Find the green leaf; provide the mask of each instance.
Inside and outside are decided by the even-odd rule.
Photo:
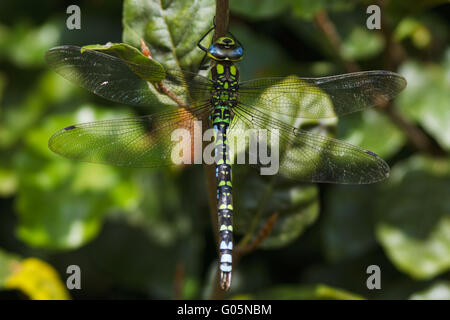
[[[446,150],[450,150],[450,111],[447,104],[450,100],[450,77],[447,76],[450,71],[450,47],[445,52],[445,57],[441,65],[431,63],[425,64],[414,61],[409,61],[402,65],[399,72],[407,79],[408,85],[404,91],[397,100],[397,103],[402,112],[418,123]]]
[[[153,170],[135,170],[137,171],[133,178],[134,184],[141,190],[145,190],[145,194],[140,195],[138,205],[136,209],[126,214],[125,218],[130,224],[139,226],[145,230],[151,238],[159,243],[172,244],[181,236],[189,232],[192,227],[191,218],[187,214],[189,211],[187,207],[181,206],[181,198],[176,174],[172,174],[166,170],[162,170],[160,168]]]
[[[382,35],[379,33],[370,31],[366,27],[356,26],[349,32],[349,34],[344,37],[342,41],[341,53],[344,58],[351,61],[354,60],[366,60],[371,58],[379,54],[383,50],[384,46],[384,41]]]
[[[102,112],[87,108],[83,108],[72,117],[64,116],[54,116],[42,125],[29,131],[25,138],[27,148],[18,153],[14,159],[14,166],[19,175],[19,185],[16,206],[19,217],[17,232],[20,239],[33,246],[60,249],[77,248],[97,235],[103,220],[103,216],[109,211],[116,208],[129,209],[135,202],[126,197],[133,199],[137,196],[137,190],[127,179],[127,171],[105,166],[76,162],[64,159],[52,153],[47,147],[48,137],[59,128],[64,127],[81,119],[97,120],[111,117],[114,112]],[[116,197],[119,192],[124,189],[128,189],[126,196]]]
[[[358,295],[346,291],[321,284],[315,285],[288,285],[280,286],[266,290],[256,296],[257,299],[269,299],[292,300],[363,300],[364,298]]]
[[[448,281],[438,281],[431,286],[425,290],[412,294],[410,298],[412,300],[450,300],[450,282]]]
[[[401,41],[407,38],[411,38],[414,45],[418,48],[423,48],[429,46],[431,40],[431,36],[430,32],[424,24],[418,20],[413,18],[408,17],[403,19],[396,28],[394,32],[394,40]]]
[[[205,53],[197,48],[197,43],[202,36],[212,27],[215,10],[215,0],[201,0],[193,2],[189,0],[171,1],[170,2],[157,0],[124,0],[123,23],[123,41],[135,47],[140,47],[140,39],[144,40],[148,46],[153,57],[167,68],[182,69],[196,71]]]
[[[18,178],[16,173],[10,168],[0,166],[0,196],[5,197],[11,196],[12,195],[16,192],[18,184]]]
[[[74,91],[74,87],[68,86],[66,81],[57,74],[53,72],[46,72],[36,82],[35,86],[31,87],[27,94],[19,98],[18,102],[5,105],[4,111],[0,120],[0,149],[6,149],[17,145],[19,140],[22,139],[28,129],[37,123],[45,112],[55,103],[60,103],[66,99],[75,99],[71,95]]]
[[[434,159],[415,156],[393,167],[391,176],[380,197],[377,208],[376,236],[391,260],[398,269],[417,279],[429,279],[450,269],[450,213],[450,203],[448,195],[450,194],[450,161],[443,159]]]
[[[39,26],[33,26],[27,23],[19,22],[10,28],[0,25],[0,59],[3,55],[18,66],[23,68],[40,66],[44,65],[44,59],[45,51],[56,44],[61,34],[60,21],[53,20],[49,20]]]
[[[87,50],[93,50],[103,52],[108,54],[113,53],[118,55],[120,59],[127,63],[131,70],[138,75],[143,79],[150,82],[159,82],[165,78],[165,69],[160,63],[153,59],[145,56],[137,49],[127,44],[121,43],[108,43],[104,45],[89,45],[81,47],[81,53]],[[146,72],[141,72],[140,66],[145,66]],[[151,74],[151,77],[148,77],[148,74]]]
[[[351,144],[359,146],[377,153],[380,157],[385,158],[392,156],[401,149],[405,142],[405,134],[400,130],[383,114],[372,109],[361,112],[345,116],[339,119],[337,139],[344,140]]]
[[[98,232],[101,224],[101,218],[112,205],[105,192],[73,192],[69,187],[68,182],[76,176],[77,170],[70,175],[62,174],[61,170],[68,170],[63,165],[52,164],[37,172],[37,178],[57,179],[57,181],[42,181],[41,185],[25,184],[20,187],[16,205],[19,215],[19,224],[17,228],[17,233],[20,239],[31,245],[55,249],[65,249],[78,247],[95,236]],[[103,174],[102,178],[106,178],[107,172],[98,171],[99,174]],[[53,175],[63,175],[64,179]]]

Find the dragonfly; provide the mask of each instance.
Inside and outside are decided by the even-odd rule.
[[[49,148],[57,154],[75,160],[129,167],[157,167],[173,165],[171,151],[177,142],[169,138],[174,130],[181,128],[193,132],[199,120],[213,128],[217,201],[219,263],[220,285],[223,290],[229,290],[231,285],[233,258],[233,235],[232,160],[227,144],[233,136],[240,135],[243,129],[265,129],[278,137],[285,152],[278,169],[279,174],[291,179],[308,182],[319,183],[368,184],[385,179],[389,174],[389,166],[375,153],[339,140],[305,130],[285,119],[317,119],[334,118],[385,103],[395,97],[406,85],[406,80],[397,73],[386,71],[369,71],[315,78],[307,78],[294,76],[284,77],[261,78],[240,82],[237,62],[243,60],[244,50],[238,39],[230,33],[215,40],[206,48],[202,44],[206,36],[213,31],[213,27],[198,41],[198,46],[210,60],[209,77],[183,70],[167,69],[163,72],[140,63],[127,61],[113,54],[72,46],[61,46],[50,49],[46,54],[46,61],[52,69],[68,80],[104,98],[115,102],[146,107],[153,107],[163,104],[167,110],[139,117],[99,121],[71,125],[55,133],[49,140]],[[147,81],[156,75],[162,79],[156,83]],[[144,44],[141,51],[151,57]],[[276,148],[270,142],[264,141],[269,148]],[[259,161],[253,166],[264,167]],[[297,107],[293,107],[292,101],[298,102]]]

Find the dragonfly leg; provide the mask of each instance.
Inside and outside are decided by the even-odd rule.
[[[215,24],[213,27],[208,30],[198,42],[197,45],[200,49],[206,53],[207,52],[207,48],[204,47],[201,43],[209,33],[215,29]]]

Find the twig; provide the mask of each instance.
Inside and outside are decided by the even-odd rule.
[[[341,51],[342,43],[338,33],[334,24],[329,17],[326,11],[324,10],[317,13],[314,17],[314,21],[317,27],[323,32],[332,48],[335,53],[336,51],[337,56],[341,63],[345,65],[346,69],[350,72],[356,72],[361,70],[358,64],[343,57]]]
[[[423,153],[438,154],[445,153],[434,145],[421,129],[408,121],[399,113],[392,103],[388,103],[385,108],[381,108],[390,119],[395,124],[405,133],[408,139],[415,148]],[[381,16],[381,33],[385,39],[386,47],[385,54],[383,60],[384,68],[389,69],[396,69],[406,57],[406,53],[402,46],[393,40],[393,36],[387,19],[387,15],[383,14]],[[386,5],[387,1],[383,0],[379,0],[378,3],[383,13]]]
[[[381,21],[381,28],[380,32],[384,38],[386,47],[383,54],[383,63],[384,67],[388,70],[393,70],[397,69],[401,62],[405,59],[407,55],[401,44],[393,40],[393,35],[389,26],[388,15],[382,13],[380,19]],[[382,0],[378,0],[377,2],[380,8],[381,12],[385,12],[386,1]]]
[[[435,155],[439,155],[445,153],[438,149],[422,131],[421,129],[406,120],[397,110],[391,102],[384,109],[378,108],[376,109],[382,111],[390,118],[392,122],[406,134],[408,140],[414,147],[416,149],[421,152]]]
[[[263,241],[271,232],[279,215],[279,211],[270,216],[269,218],[261,229],[259,233],[255,239],[250,243],[248,245],[244,246],[243,247],[239,246],[236,247],[235,258],[236,261],[243,256],[253,251],[259,247]]]
[[[226,35],[228,31],[229,17],[229,1],[227,0],[216,0],[216,6],[215,27],[214,40]]]
[[[174,293],[173,295],[175,300],[179,300],[183,298],[182,293],[183,286],[185,277],[185,271],[184,264],[180,261],[176,266],[174,278]]]
[[[257,226],[261,216],[263,212],[266,207],[266,205],[272,194],[277,177],[273,175],[270,182],[267,186],[265,191],[261,199],[257,208],[251,224],[244,237],[240,242],[239,245],[241,247],[245,247],[251,239]]]
[[[178,105],[188,111],[188,106],[184,100],[180,98],[174,93],[161,81],[156,83],[151,83],[158,92],[167,96]],[[144,56],[148,57],[149,59],[153,59],[150,51],[144,40],[141,37],[140,42],[141,46],[141,50]]]

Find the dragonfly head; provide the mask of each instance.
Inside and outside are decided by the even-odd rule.
[[[221,37],[214,42],[214,43],[210,45],[207,51],[208,56],[213,59],[219,61],[229,60],[230,61],[238,61],[242,59],[243,55],[243,50],[242,46],[238,43],[232,37],[224,36],[226,37]]]

